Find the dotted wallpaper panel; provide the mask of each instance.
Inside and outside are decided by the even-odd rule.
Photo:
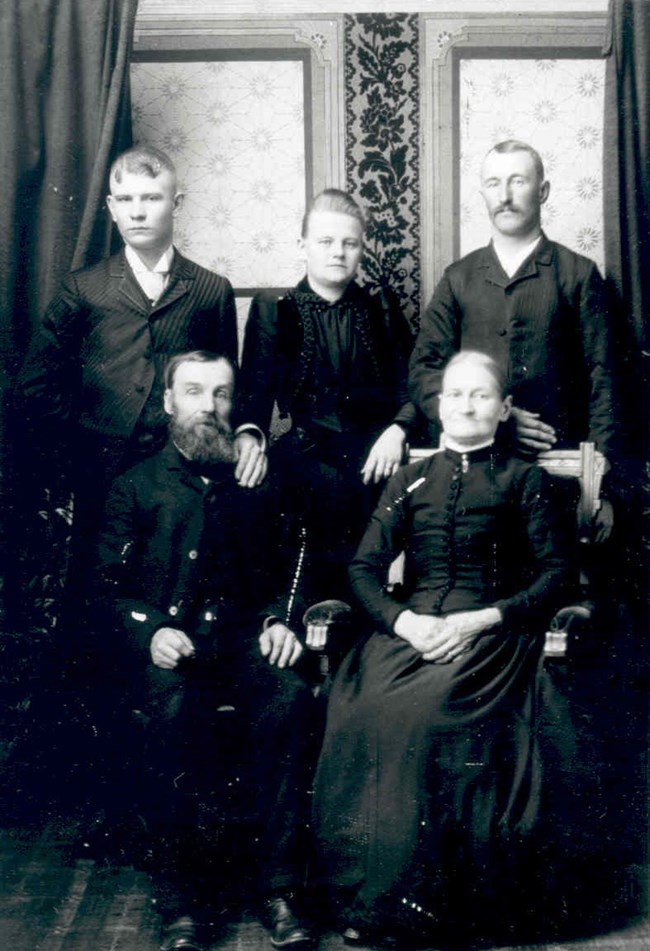
[[[302,61],[280,60],[221,61],[134,62],[131,69],[134,139],[163,149],[174,160],[185,195],[184,207],[177,220],[176,245],[191,259],[228,277],[236,289],[264,286],[293,286],[304,272],[298,256],[297,241],[306,198],[304,77]]]
[[[460,221],[461,255],[489,242],[489,223],[479,188],[480,167],[485,154],[492,145],[507,138],[524,139],[540,152],[551,187],[550,196],[543,209],[542,224],[548,236],[593,259],[603,271],[604,265],[602,189],[604,61],[589,59],[468,59],[460,61]]]

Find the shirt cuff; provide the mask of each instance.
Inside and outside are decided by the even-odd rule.
[[[267,441],[264,432],[255,423],[243,423],[236,428],[233,434],[235,438],[242,433],[247,432],[256,437],[260,444],[261,451],[266,454],[267,448]]]

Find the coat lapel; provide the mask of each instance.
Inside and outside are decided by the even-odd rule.
[[[191,262],[184,258],[174,248],[174,257],[170,271],[168,284],[163,293],[152,309],[152,313],[167,306],[188,294],[191,290],[194,278]]]
[[[149,303],[126,260],[124,250],[109,259],[109,268],[111,279],[116,283],[118,294],[127,300],[133,309],[148,317],[149,309]]]
[[[545,266],[551,263],[552,253],[552,246],[543,232],[542,238],[534,251],[513,276],[509,277],[503,269],[492,244],[482,249],[482,256],[479,262],[479,267],[483,270],[487,282],[505,288],[523,280],[537,276],[539,272],[539,265]]]
[[[194,278],[192,264],[175,250],[168,285],[159,300],[151,307],[150,303],[128,264],[123,250],[109,259],[110,276],[116,282],[118,293],[127,300],[134,309],[147,317],[162,308],[167,306],[190,292]]]

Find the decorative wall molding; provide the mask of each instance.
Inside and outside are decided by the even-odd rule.
[[[421,16],[422,214],[422,304],[427,302],[445,267],[459,255],[459,194],[458,61],[461,56],[523,58],[535,56],[552,58],[574,50],[579,55],[598,56],[605,37],[605,18],[602,14],[589,15],[571,14],[516,17],[497,14],[490,16],[453,16],[423,12]]]
[[[139,10],[136,28],[134,48],[136,52],[158,50],[243,50],[250,51],[270,49],[309,49],[311,56],[311,102],[307,104],[312,127],[311,154],[310,158],[313,171],[313,185],[315,192],[327,186],[345,187],[344,101],[343,78],[343,20],[342,16],[323,19],[317,16],[288,19],[279,18],[226,20],[214,12],[214,2],[144,3]],[[197,16],[188,20],[188,6]]]
[[[567,12],[606,12],[608,0],[140,0],[138,16],[169,16],[176,19],[190,15],[208,14],[215,17],[229,18],[257,16],[264,17],[277,16],[349,14],[354,15],[361,13],[420,13],[425,12],[439,14],[479,13],[492,14],[498,6],[499,13],[544,12],[555,14]]]

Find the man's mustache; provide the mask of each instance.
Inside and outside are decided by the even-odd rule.
[[[232,431],[231,426],[215,415],[211,414],[205,414],[197,419],[196,424],[200,424],[208,426],[225,435],[230,435]]]
[[[504,211],[519,213],[520,209],[516,206],[510,203],[505,204],[501,205],[496,209],[495,214],[498,214]]]

